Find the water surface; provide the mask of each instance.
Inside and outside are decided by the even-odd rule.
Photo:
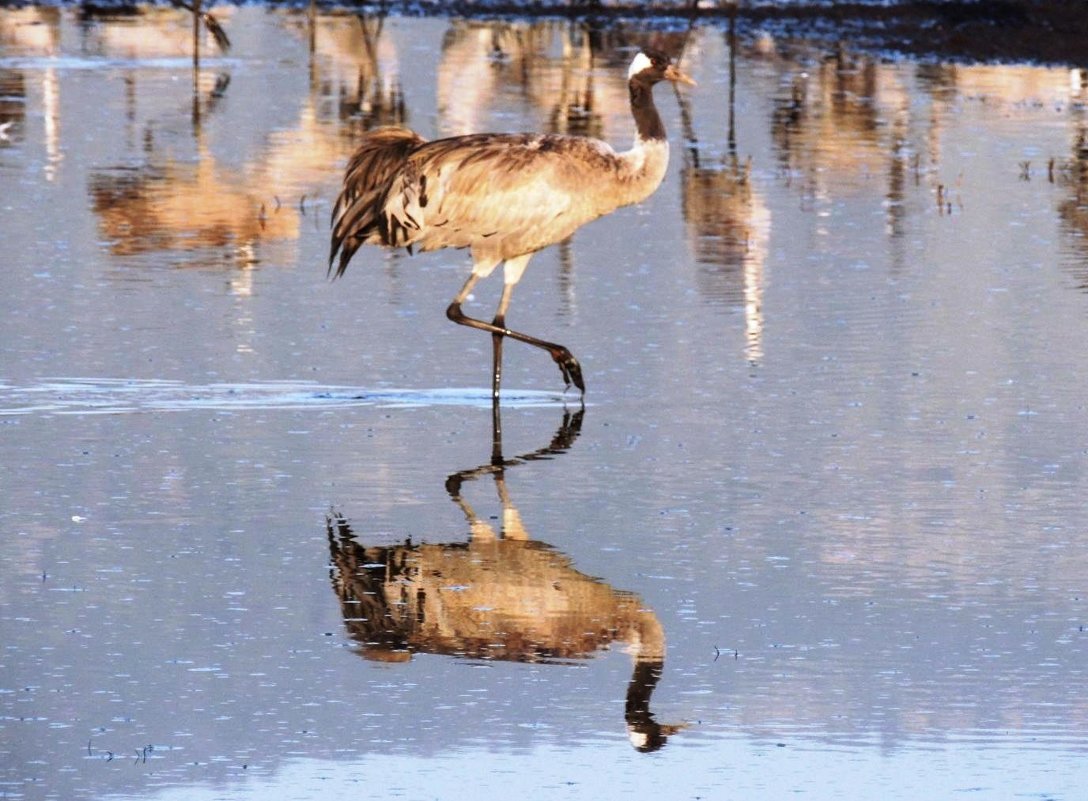
[[[684,37],[620,25],[593,34],[573,23],[360,18],[246,7],[217,9],[235,44],[225,55],[208,40],[194,81],[187,16],[171,10],[82,20],[75,8],[0,11],[0,238],[6,252],[0,287],[0,572],[0,792],[6,798],[475,798],[487,791],[545,797],[1078,798],[1088,784],[1086,453],[1084,375],[1088,374],[1088,90],[1083,70],[882,60],[794,41],[697,28],[684,53],[696,90],[656,92],[674,150],[667,181],[645,205],[616,212],[535,258],[514,297],[509,323],[567,345],[582,361],[589,390],[584,411],[545,355],[508,344],[500,453],[487,396],[490,338],[449,324],[442,313],[468,269],[465,254],[359,254],[342,281],[325,281],[329,210],[354,140],[374,124],[405,123],[429,137],[481,130],[552,130],[594,134],[625,148],[632,135],[623,76],[634,47],[647,41],[678,51]],[[485,282],[465,310],[487,317],[499,295]],[[382,632],[353,611],[380,597]]]

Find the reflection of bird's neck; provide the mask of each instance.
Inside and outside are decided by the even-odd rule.
[[[638,610],[634,624],[625,639],[637,663],[663,663],[665,656],[665,639],[664,630],[660,622],[654,613],[648,609],[643,608]]]
[[[676,728],[657,723],[650,709],[651,696],[663,672],[663,660],[636,660],[632,676],[628,685],[625,703],[625,719],[629,738],[633,746],[638,750],[644,752],[656,751],[665,745],[667,737]]]
[[[658,723],[650,710],[651,697],[663,673],[665,650],[664,631],[656,616],[648,610],[642,610],[636,627],[629,638],[634,649],[635,661],[625,700],[625,718],[629,739],[636,749],[643,752],[655,751],[664,746],[669,735],[679,730],[680,726]]]

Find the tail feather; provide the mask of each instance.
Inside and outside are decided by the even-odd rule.
[[[371,243],[390,245],[395,243],[388,241],[388,228],[383,212],[389,191],[410,156],[425,140],[410,130],[390,127],[377,129],[366,134],[347,165],[342,190],[334,205],[331,220],[332,230],[328,272],[334,278],[341,277],[352,257],[361,245]],[[334,275],[333,268],[339,254],[339,259]]]

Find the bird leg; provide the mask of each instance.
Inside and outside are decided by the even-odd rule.
[[[579,362],[566,347],[505,327],[505,314],[512,292],[513,284],[505,284],[496,315],[491,323],[467,316],[462,312],[461,305],[481,276],[472,273],[446,311],[448,319],[456,323],[491,333],[493,344],[493,374],[492,391],[493,397],[498,397],[501,377],[502,338],[509,337],[547,351],[559,368],[567,388],[572,384],[584,394],[585,387]]]
[[[492,396],[497,399],[499,396],[502,368],[502,359],[503,333],[492,333],[493,355]],[[503,321],[501,315],[496,315],[492,324],[499,328],[503,328]]]
[[[493,373],[492,392],[493,398],[499,398],[502,368],[502,355],[505,324],[505,316],[512,292],[512,284],[504,284],[503,290],[496,313],[492,321],[492,325],[498,331],[492,334],[493,352]]]

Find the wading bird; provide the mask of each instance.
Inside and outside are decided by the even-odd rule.
[[[653,101],[652,88],[662,80],[695,84],[659,51],[644,49],[634,58],[628,71],[630,105],[637,131],[632,149],[618,154],[604,141],[578,136],[484,133],[428,141],[404,128],[381,128],[366,134],[347,166],[343,186],[333,210],[329,273],[341,277],[358,248],[365,243],[411,249],[470,248],[473,263],[472,272],[446,310],[448,319],[493,334],[492,395],[499,397],[503,338],[509,337],[548,351],[560,370],[568,388],[572,383],[584,394],[581,366],[567,348],[505,327],[505,318],[513,290],[534,253],[571,236],[581,226],[620,207],[640,202],[655,191],[665,175],[669,151],[665,130]],[[466,316],[460,307],[479,280],[491,274],[501,262],[504,266],[504,288],[492,322]]]

